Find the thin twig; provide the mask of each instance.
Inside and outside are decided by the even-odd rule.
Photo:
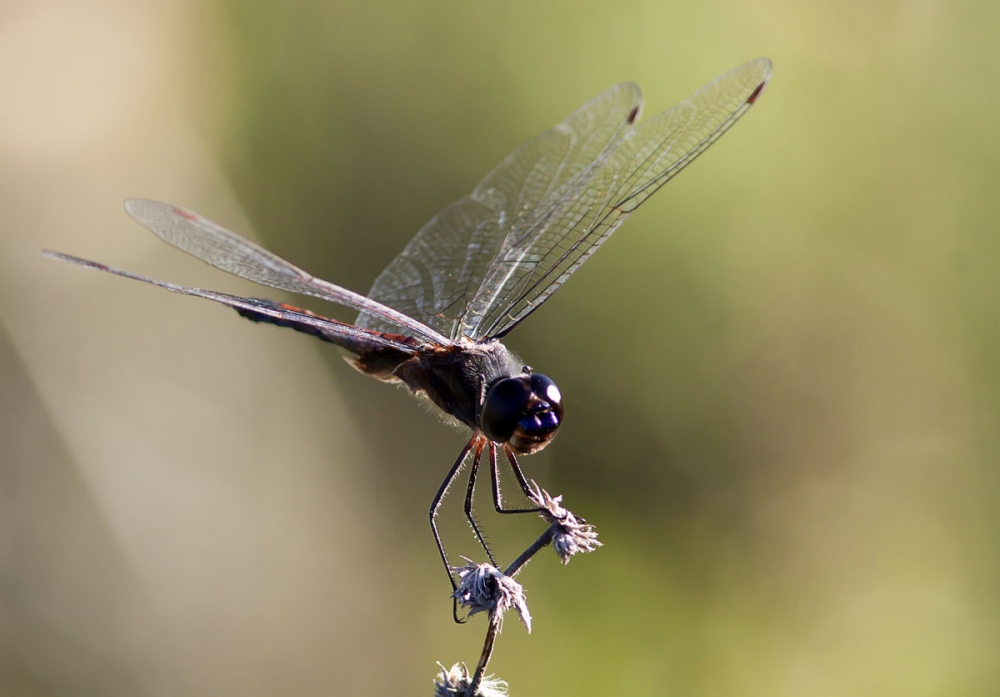
[[[498,613],[491,613],[489,620],[485,643],[478,663],[469,686],[466,691],[466,697],[475,697],[494,650],[496,637],[499,632],[500,622],[502,616]]]
[[[530,546],[513,562],[508,566],[504,573],[506,576],[515,577],[533,556],[542,549],[551,543],[555,535],[558,531],[558,526],[553,524]]]
[[[555,544],[556,550],[563,563],[567,563],[570,557],[581,552],[590,552],[601,546],[594,528],[561,506],[561,497],[553,497],[534,484],[531,500],[539,504],[539,513],[549,524],[548,528],[513,562],[502,572],[492,564],[475,565],[468,559],[468,565],[456,570],[461,580],[454,594],[457,602],[470,609],[470,614],[485,611],[490,614],[486,637],[479,661],[464,693],[466,697],[475,697],[483,683],[484,675],[492,656],[504,613],[512,607],[516,609],[529,632],[531,627],[531,620],[520,584],[512,580],[538,552],[551,544]]]

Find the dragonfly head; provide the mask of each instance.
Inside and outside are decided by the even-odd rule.
[[[543,449],[554,436],[562,420],[563,410],[561,393],[552,380],[545,375],[524,373],[520,375],[501,379],[492,384],[487,392],[481,412],[480,425],[484,434],[494,442],[507,443],[516,454],[530,454]]]

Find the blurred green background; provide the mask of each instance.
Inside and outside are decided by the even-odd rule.
[[[753,110],[708,154],[643,207],[568,285],[509,338],[511,349],[558,382],[566,398],[566,423],[553,446],[523,462],[528,473],[597,526],[606,547],[563,568],[546,552],[521,575],[535,621],[533,634],[508,621],[491,668],[519,695],[995,695],[1000,693],[1000,472],[1000,285],[998,108],[1000,5],[988,2],[552,2],[256,2],[7,0],[0,9],[0,695],[268,695],[431,694],[435,663],[476,662],[486,623],[452,624],[446,584],[426,522],[426,507],[464,440],[398,391],[356,374],[328,347],[301,335],[248,323],[220,308],[43,260],[37,250],[50,247],[187,284],[248,294],[268,294],[173,251],[128,221],[119,204],[128,195],[157,198],[198,210],[325,278],[362,292],[428,218],[467,191],[508,152],[614,82],[633,79],[645,89],[647,116],[670,106],[728,68],[765,54],[776,63],[773,81]],[[498,519],[485,505],[480,520],[507,560],[542,530],[540,521]],[[454,496],[443,523],[454,553],[476,554]],[[351,313],[309,305],[349,321]]]

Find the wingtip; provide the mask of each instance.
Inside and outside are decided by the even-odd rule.
[[[157,231],[161,222],[165,219],[180,217],[192,221],[200,220],[200,216],[196,213],[182,207],[151,199],[137,198],[124,200],[123,206],[126,213],[137,223],[159,235]]]
[[[140,214],[143,207],[156,202],[148,199],[140,198],[128,198],[123,201],[123,207],[127,215],[134,219]]]
[[[104,271],[112,271],[106,265],[76,256],[55,251],[42,249],[41,253],[43,257],[72,264],[86,268]]]
[[[769,58],[765,57],[760,57],[753,62],[761,66],[761,72],[760,81],[748,97],[746,101],[747,105],[753,105],[762,93],[769,82],[772,74],[773,64]]]
[[[45,258],[61,261],[75,263],[77,258],[67,254],[48,249],[44,249],[39,253]]]
[[[770,58],[766,57],[762,57],[758,59],[763,65],[764,69],[763,70],[762,82],[767,83],[771,79],[773,70],[773,63]]]

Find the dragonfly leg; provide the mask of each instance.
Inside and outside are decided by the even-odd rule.
[[[444,544],[441,540],[441,534],[437,528],[437,514],[445,495],[457,476],[469,452],[476,443],[476,436],[466,444],[451,468],[431,502],[430,518],[431,522],[431,530],[434,534],[434,540],[437,544],[439,553],[445,569],[448,573],[448,579],[453,590],[458,588],[453,575],[451,565],[448,561],[448,554],[444,549]]]
[[[491,564],[495,567],[498,566],[472,512],[474,496],[474,489],[483,449],[487,441],[483,439],[477,444],[471,467],[464,507],[464,511],[477,539],[489,558]]]
[[[431,530],[434,534],[434,540],[437,544],[439,554],[453,592],[458,590],[458,585],[455,581],[455,571],[448,560],[448,554],[445,550],[440,531],[437,526],[437,515],[445,496],[461,470],[466,458],[474,447],[478,453],[482,452],[484,438],[479,435],[474,435],[465,446],[455,461],[431,502],[430,518],[431,524]],[[451,612],[457,623],[461,624],[466,621],[458,616],[458,599],[453,597]]]
[[[492,489],[494,506],[497,512],[503,514],[526,513],[534,513],[544,510],[540,507],[522,508],[504,508],[501,492],[496,449],[496,445],[490,441],[489,447]],[[505,444],[503,448],[507,456],[516,479],[523,492],[530,500],[534,500],[532,491],[512,451]]]

